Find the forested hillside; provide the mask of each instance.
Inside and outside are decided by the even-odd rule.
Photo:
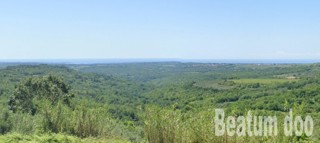
[[[75,65],[15,64],[2,64],[0,70],[0,116],[0,140],[6,142],[91,142],[148,142],[153,143],[192,142],[318,142],[320,138],[319,122],[320,100],[320,64],[219,64],[197,63],[164,62],[160,63],[101,64]],[[215,136],[213,122],[216,108],[224,108],[227,114],[238,116],[247,114],[249,110],[259,115],[276,115],[283,118],[292,108],[295,115],[311,115],[315,123],[314,131],[312,136],[297,136],[287,137],[280,133],[277,137],[231,137],[225,136],[219,137]]]

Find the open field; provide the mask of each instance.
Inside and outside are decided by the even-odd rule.
[[[232,81],[238,84],[252,84],[256,83],[263,84],[268,84],[279,83],[292,82],[296,82],[300,80],[298,79],[274,79],[272,78],[268,79],[262,78],[259,78],[255,79],[239,79],[229,80]]]

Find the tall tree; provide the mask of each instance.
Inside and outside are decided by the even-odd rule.
[[[61,101],[62,102],[68,105],[70,105],[70,99],[74,96],[73,94],[69,94],[70,86],[65,83],[61,78],[55,76],[49,75],[50,76],[32,77],[27,79],[21,82],[17,85],[15,86],[15,90],[8,103],[9,105],[9,109],[13,111],[14,112],[20,111],[30,113],[33,115],[37,112],[37,108],[38,108],[37,102],[41,102],[42,100],[46,100],[50,101],[51,105],[54,105]]]

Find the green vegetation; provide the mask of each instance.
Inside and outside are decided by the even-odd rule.
[[[102,138],[96,139],[98,138],[90,138],[82,139],[74,136],[70,136],[62,134],[45,134],[33,135],[19,134],[15,133],[13,134],[9,134],[1,136],[0,137],[1,142],[4,143],[48,143],[55,143],[59,142],[64,143],[89,143],[87,142],[94,143],[100,143],[104,142],[117,143],[127,143],[129,142],[124,140],[113,138],[115,139]]]
[[[320,142],[319,122],[320,100],[320,64],[267,64],[263,65],[253,64],[206,64],[168,62],[161,63],[104,64],[92,65],[34,65],[2,64],[0,71],[0,142],[138,142],[163,143],[179,142],[184,143],[209,142]],[[258,115],[277,115],[280,119],[287,115],[291,107],[296,115],[311,115],[315,123],[313,137],[300,136],[287,137],[280,133],[278,137],[231,137],[227,136],[217,137],[214,133],[214,108],[223,108],[228,115],[239,116],[247,114],[249,110]]]
[[[35,102],[40,102],[37,104],[40,104],[46,100],[53,106],[57,106],[58,102],[62,102],[67,105],[70,106],[70,98],[74,96],[72,95],[68,95],[69,89],[69,87],[60,79],[56,77],[52,76],[49,76],[45,77],[36,77],[30,78],[15,87],[14,94],[10,98],[9,105],[9,109],[13,111],[13,112],[22,111],[27,113],[31,113],[33,115],[35,114],[39,107]]]
[[[242,79],[230,80],[238,84],[252,84],[256,83],[261,84],[266,84],[279,83],[294,82],[299,81],[296,79],[270,79],[272,78],[268,79],[260,79],[254,78],[256,79]]]

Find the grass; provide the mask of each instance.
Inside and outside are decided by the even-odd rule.
[[[293,82],[298,81],[298,79],[266,79],[260,78],[257,78],[253,79],[241,79],[229,80],[232,81],[238,84],[254,84],[252,83],[267,84],[278,83]]]
[[[206,88],[211,88],[221,90],[227,90],[232,89],[238,84],[257,84],[255,83],[264,84],[282,83],[289,82],[295,82],[299,80],[300,79],[295,79],[279,78],[281,79],[273,78],[247,78],[243,79],[235,79],[224,81],[213,80],[197,82],[194,86]]]
[[[235,86],[231,85],[227,85],[219,83],[219,81],[212,80],[214,81],[205,81],[197,82],[194,86],[198,87],[209,88],[221,90],[226,90],[231,89]]]
[[[15,133],[9,133],[11,134],[1,135],[0,138],[0,143],[88,143],[86,142],[95,143],[128,143],[130,142],[119,139],[115,139],[97,138],[86,138],[82,139],[74,136],[72,136],[61,134],[51,134],[31,135],[27,135]]]

